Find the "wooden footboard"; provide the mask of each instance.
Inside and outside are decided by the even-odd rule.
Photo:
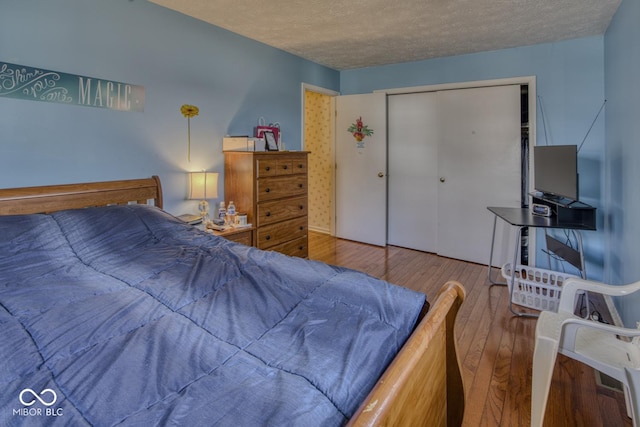
[[[350,421],[348,426],[461,426],[464,412],[464,391],[458,362],[454,337],[454,325],[458,310],[465,297],[465,290],[459,282],[449,281],[442,287],[435,301],[426,315]]]

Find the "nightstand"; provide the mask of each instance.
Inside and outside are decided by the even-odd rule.
[[[254,227],[250,227],[232,228],[222,231],[212,230],[207,231],[217,236],[223,237],[229,240],[249,246],[253,246],[253,235]]]

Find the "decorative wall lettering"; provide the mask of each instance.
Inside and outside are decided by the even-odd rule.
[[[86,106],[124,111],[133,111],[140,112],[144,111],[145,90],[143,86],[65,73],[2,62],[0,62],[0,98],[10,98]]]

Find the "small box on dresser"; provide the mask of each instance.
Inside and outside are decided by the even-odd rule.
[[[274,250],[291,256],[308,257],[308,231],[307,152],[225,152],[225,199],[234,201],[237,209],[247,213],[247,222],[254,225],[254,245],[261,249]]]

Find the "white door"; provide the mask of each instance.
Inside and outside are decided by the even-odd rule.
[[[493,218],[486,206],[520,206],[520,85],[514,85],[398,95],[389,96],[389,243],[483,264],[488,262]],[[515,238],[511,229],[499,220],[494,261],[510,260]]]
[[[387,201],[387,162],[386,95],[382,93],[373,94],[340,96],[336,98],[336,219],[336,236],[342,238],[382,246],[386,245],[387,215],[386,205]]]
[[[438,210],[438,159],[437,155],[438,137],[438,101],[437,91],[411,94],[388,96],[389,169],[388,214],[388,244],[436,253],[438,249],[437,240],[438,235],[437,220],[427,220],[431,218],[437,218]]]
[[[446,91],[438,92],[441,136],[438,148],[439,189],[438,194],[438,254],[484,264],[488,263],[493,216],[486,208],[490,206],[520,207],[521,175],[520,85],[511,85]],[[511,259],[503,242],[514,241],[501,235],[497,236],[496,260]],[[502,226],[498,231],[510,231]]]

